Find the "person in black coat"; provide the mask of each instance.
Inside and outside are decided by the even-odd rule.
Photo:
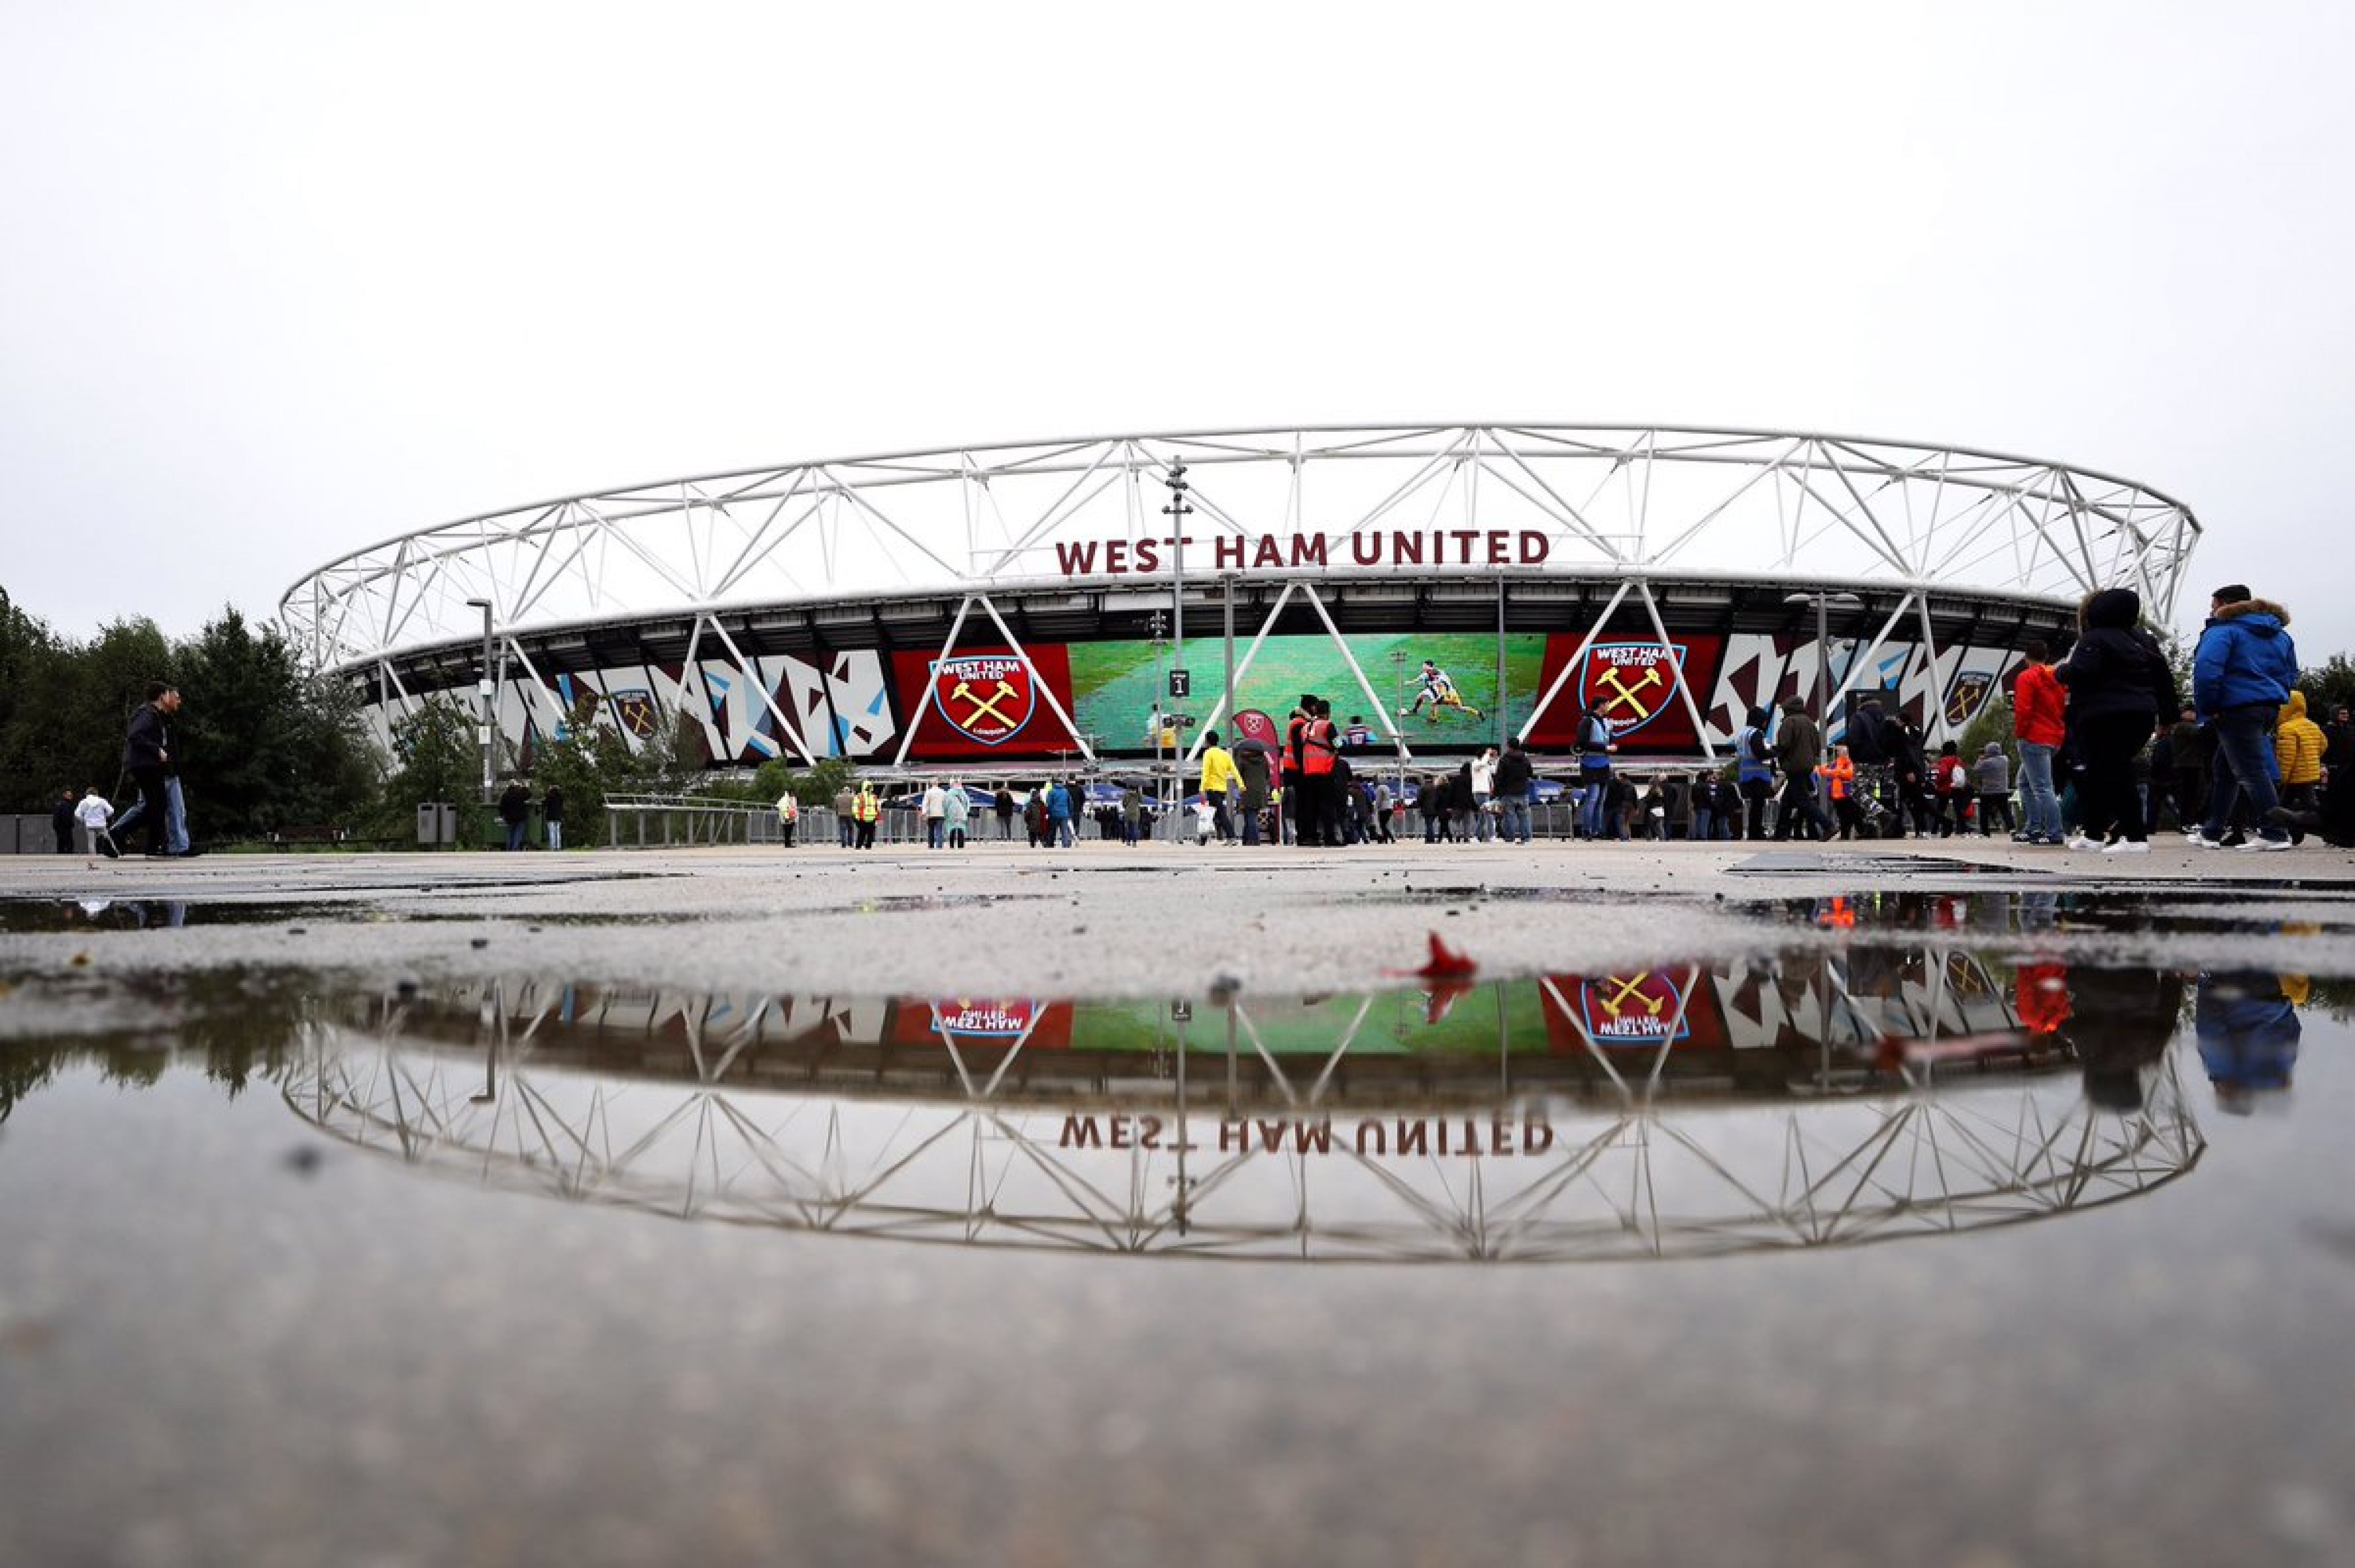
[[[2067,689],[2069,729],[2081,752],[2084,771],[2080,785],[2080,818],[2087,839],[2077,848],[2104,848],[2114,853],[2147,853],[2146,818],[2135,782],[2135,762],[2159,722],[2174,714],[2180,704],[2173,676],[2157,642],[2138,624],[2141,602],[2131,589],[2110,589],[2090,595],[2080,607],[2082,633],[2068,659],[2054,673]]]
[[[72,790],[69,788],[61,792],[59,801],[52,807],[52,823],[57,852],[60,854],[73,853],[77,798]]]
[[[171,761],[169,718],[181,707],[178,690],[164,681],[149,683],[146,701],[134,710],[127,729],[122,767],[137,784],[140,798],[134,806],[117,819],[117,826],[124,826],[144,813],[147,856],[163,857],[166,852],[167,803],[165,780]]]
[[[499,816],[506,830],[506,848],[510,851],[522,851],[526,847],[526,836],[530,806],[528,794],[524,784],[518,780],[511,782],[500,798],[497,808]]]

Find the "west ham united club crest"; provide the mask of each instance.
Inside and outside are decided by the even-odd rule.
[[[1945,707],[1945,719],[1952,725],[1966,725],[1983,707],[1994,684],[1993,674],[1982,671],[1971,671],[1958,675],[1950,688]]]
[[[1666,709],[1676,692],[1687,650],[1683,645],[1646,642],[1598,644],[1590,648],[1581,684],[1581,708],[1594,707],[1611,726],[1615,738],[1643,728]]]
[[[1022,730],[1031,716],[1035,700],[1035,686],[1030,667],[1010,654],[954,657],[933,665],[933,692],[937,706],[951,726],[968,739],[986,746],[1000,745]]]
[[[627,733],[641,740],[653,738],[657,727],[657,710],[651,692],[644,688],[613,691],[612,701],[615,720]]]
[[[1684,1038],[1689,1031],[1684,1022],[1681,994],[1672,980],[1657,973],[1647,971],[1586,979],[1581,983],[1580,1005],[1587,1030],[1596,1044],[1607,1047],[1616,1044],[1655,1044],[1665,1040]]]

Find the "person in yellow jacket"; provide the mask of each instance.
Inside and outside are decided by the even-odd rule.
[[[1226,806],[1231,792],[1241,789],[1241,776],[1230,752],[1220,745],[1218,731],[1210,731],[1205,733],[1199,784],[1205,802],[1212,807],[1214,829],[1220,843],[1234,843],[1236,836]]]
[[[2321,728],[2307,716],[2305,692],[2293,689],[2279,710],[2275,743],[2280,773],[2279,790],[2281,807],[2299,813],[2318,810],[2327,739]],[[2292,843],[2302,842],[2303,832],[2292,829]]]
[[[854,799],[852,814],[857,831],[856,848],[865,849],[873,848],[880,807],[880,803],[870,784],[862,783]]]

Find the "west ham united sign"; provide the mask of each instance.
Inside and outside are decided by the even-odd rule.
[[[1594,644],[1582,673],[1580,695],[1582,709],[1592,707],[1611,725],[1614,739],[1642,729],[1668,707],[1676,692],[1688,647],[1680,643],[1664,645],[1657,642]]]
[[[1029,1035],[1046,1005],[1036,998],[948,998],[931,1003],[935,1035],[961,1041],[1015,1041]]]
[[[932,689],[936,704],[951,726],[966,738],[987,747],[1001,744],[1020,731],[1032,715],[1037,690],[1030,668],[1019,658],[1006,655],[956,656],[932,665]]]

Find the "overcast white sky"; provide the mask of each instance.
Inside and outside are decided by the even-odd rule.
[[[553,495],[731,467],[964,442],[1159,429],[1411,420],[1626,421],[1810,428],[2015,451],[2138,478],[2190,504],[2207,528],[2186,604],[2195,624],[2211,585],[2241,577],[2290,603],[2307,663],[2355,646],[2340,467],[2355,389],[2355,25],[2344,5],[989,5],[0,3],[0,584],[66,634],[142,613],[180,635],[231,603],[258,616],[311,567],[392,533]]]

